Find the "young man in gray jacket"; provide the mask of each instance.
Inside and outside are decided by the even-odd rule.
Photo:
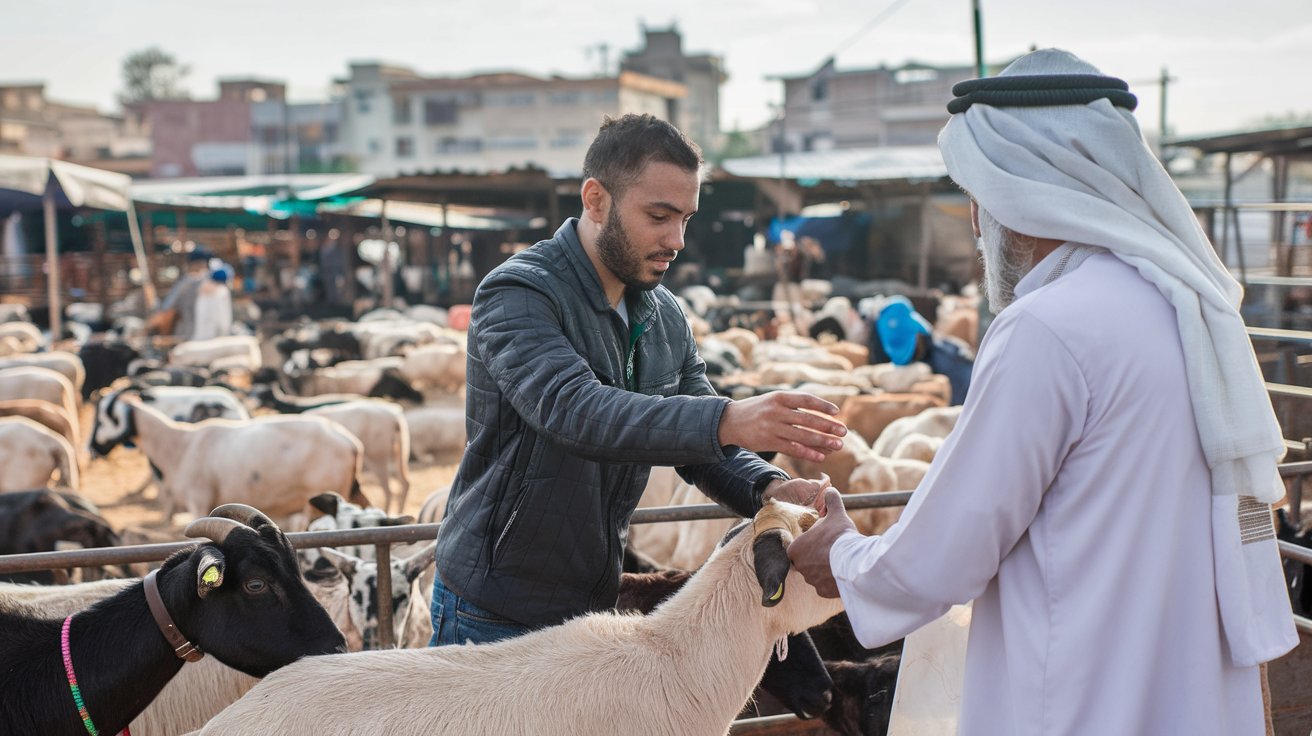
[[[736,402],[717,396],[710,385],[685,315],[661,279],[684,246],[684,228],[699,206],[701,151],[672,125],[646,114],[606,120],[584,159],[583,216],[567,220],[552,237],[515,256],[489,274],[476,291],[469,330],[467,404],[468,444],[453,485],[436,553],[437,575],[432,603],[433,645],[495,641],[615,605],[628,524],[653,465],[675,466],[682,477],[733,511],[750,517],[769,496],[808,503],[822,487],[819,481],[792,479],[750,451],[775,451],[815,461],[839,447],[846,427],[832,418],[838,407],[807,393],[777,392]]]

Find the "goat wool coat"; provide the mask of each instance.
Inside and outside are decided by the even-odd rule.
[[[1043,281],[1075,246],[1065,244],[1035,266],[1016,288],[1017,299],[1000,314],[985,337],[963,413],[897,524],[877,538],[848,533],[833,544],[830,559],[849,617],[862,644],[873,647],[895,640],[943,614],[953,604],[974,600],[961,705],[960,734],[1052,735],[1169,734],[1243,736],[1265,733],[1258,667],[1234,667],[1224,645],[1212,555],[1211,478],[1198,437],[1174,309],[1153,285],[1113,255],[1097,249],[1048,284]]]

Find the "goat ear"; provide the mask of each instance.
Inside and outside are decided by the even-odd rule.
[[[199,598],[204,599],[210,591],[219,588],[223,583],[226,561],[222,551],[216,547],[207,545],[200,548],[200,557],[197,567],[197,593]]]
[[[319,494],[309,499],[309,503],[312,507],[326,515],[335,517],[338,511],[340,504],[345,501],[340,495],[335,492],[331,491]]]
[[[321,547],[318,551],[326,558],[345,576],[349,579],[354,577],[359,565],[362,561],[358,558],[342,552],[330,547]]]
[[[787,547],[781,530],[773,529],[759,534],[753,542],[753,554],[755,574],[762,590],[762,606],[773,607],[782,601],[785,591],[785,582],[791,564],[787,554]]]
[[[407,581],[412,582],[429,566],[435,563],[435,554],[436,540],[433,540],[404,560],[403,567]]]

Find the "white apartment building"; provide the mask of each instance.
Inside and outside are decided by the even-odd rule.
[[[613,77],[585,78],[539,77],[518,73],[492,73],[458,77],[422,77],[407,69],[368,63],[351,65],[351,76],[343,82],[345,89],[345,144],[356,160],[359,172],[380,175],[434,171],[492,172],[533,165],[560,176],[578,175],[584,156],[606,114],[647,113],[670,120],[676,103],[688,94],[685,85],[633,72],[623,72]]]

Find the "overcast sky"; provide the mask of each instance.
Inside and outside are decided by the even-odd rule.
[[[122,58],[132,51],[156,44],[193,68],[187,83],[194,98],[214,98],[218,77],[255,76],[286,81],[295,101],[323,100],[331,78],[345,76],[348,61],[379,60],[405,65],[432,76],[498,69],[583,75],[599,68],[599,55],[588,47],[608,43],[612,68],[623,50],[640,46],[640,22],[657,27],[676,21],[684,36],[685,51],[721,54],[730,77],[722,91],[722,125],[727,129],[758,126],[771,115],[769,105],[780,98],[780,84],[765,77],[810,72],[836,50],[839,70],[916,61],[947,64],[974,63],[970,0],[667,0],[658,3],[623,0],[587,4],[548,0],[369,0],[365,2],[282,0],[168,0],[6,0],[5,22],[0,25],[0,81],[45,81],[53,99],[114,109]],[[1178,80],[1169,87],[1169,126],[1185,135],[1251,126],[1265,116],[1312,112],[1312,0],[1109,0],[1085,4],[1058,0],[983,0],[985,52],[990,63],[1011,58],[1035,45],[1063,47],[1130,81],[1142,100],[1138,113],[1145,131],[1156,130],[1159,105],[1155,80],[1165,65]],[[853,39],[869,22],[891,8],[884,19]]]

